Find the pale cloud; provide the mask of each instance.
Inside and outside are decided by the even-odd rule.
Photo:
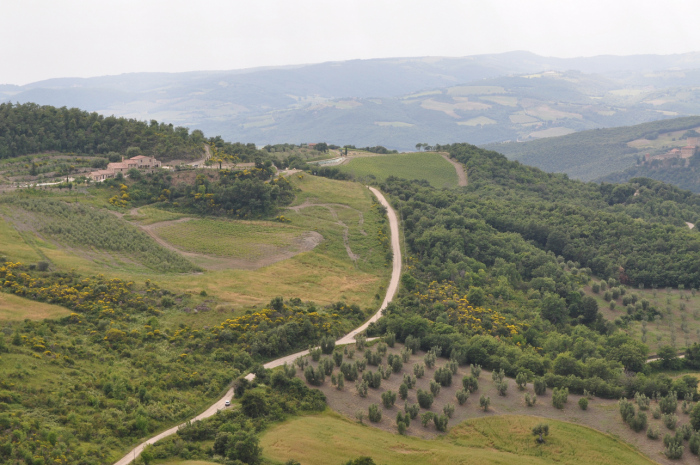
[[[231,69],[342,60],[405,56],[457,56],[525,50],[547,56],[568,57],[607,54],[668,54],[695,51],[700,43],[700,29],[697,25],[700,3],[677,0],[659,1],[601,0],[488,0],[472,1],[422,0],[248,0],[244,1],[202,0],[196,2],[180,0],[5,0],[0,5],[3,26],[0,30],[0,83],[22,84],[51,77],[104,75],[143,71],[173,72],[210,69]]]

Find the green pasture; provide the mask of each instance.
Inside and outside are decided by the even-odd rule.
[[[570,464],[650,464],[655,463],[618,439],[583,426],[547,419],[550,429],[546,445],[537,445],[530,430],[543,418],[527,416],[495,416],[469,420],[453,428],[444,436],[431,440],[427,440],[409,436],[401,436],[348,420],[332,412],[316,415],[299,417],[272,427],[262,434],[263,455],[273,463],[281,464],[291,459],[300,461],[306,465],[337,464],[362,456],[371,456],[376,463],[385,465],[422,464],[547,464],[551,463]],[[413,424],[410,428],[421,428]]]
[[[426,180],[435,188],[455,188],[458,184],[458,178],[454,167],[438,153],[412,153],[386,155],[367,157],[361,157],[352,159],[346,164],[339,167],[341,171],[351,174],[359,181],[373,175],[378,180],[383,180],[390,176],[414,180]]]

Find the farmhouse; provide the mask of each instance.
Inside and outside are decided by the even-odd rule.
[[[109,163],[106,169],[95,171],[90,173],[89,176],[93,181],[104,181],[105,179],[115,177],[119,173],[125,174],[129,169],[150,170],[161,167],[161,162],[156,159],[157,158],[140,155],[120,162]]]
[[[685,166],[688,166],[688,159],[695,155],[698,145],[698,137],[689,137],[687,140],[686,145],[679,149],[677,148],[672,149],[665,153],[653,156],[647,154],[645,158],[645,163],[649,163],[655,160],[659,160],[666,164],[667,164],[672,160],[686,160]]]

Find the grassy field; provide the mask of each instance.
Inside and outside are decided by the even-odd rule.
[[[58,318],[70,315],[70,311],[63,307],[34,301],[10,294],[0,292],[0,321],[22,321],[26,319],[37,320],[48,318]]]
[[[237,221],[233,220],[204,218],[181,222],[173,223],[157,228],[157,234],[167,241],[180,249],[192,252],[219,256],[252,259],[257,259],[277,250],[291,247],[303,234],[305,230],[292,226],[279,223],[257,221]]]
[[[358,179],[371,175],[379,180],[383,180],[392,175],[402,178],[411,179],[425,179],[435,188],[452,188],[457,187],[458,179],[454,167],[440,155],[436,153],[409,153],[357,158],[351,160],[345,165],[340,165],[339,170],[352,174]]]
[[[445,436],[432,440],[396,435],[356,423],[332,413],[300,417],[273,427],[262,435],[263,456],[278,464],[290,459],[299,460],[306,465],[337,464],[362,456],[371,456],[376,463],[390,465],[397,464],[505,464],[509,463],[530,464],[560,463],[565,464],[650,464],[654,463],[621,441],[588,428],[563,422],[548,420],[550,434],[545,445],[536,444],[530,431],[542,418],[523,416],[499,416],[470,420],[455,427]]]

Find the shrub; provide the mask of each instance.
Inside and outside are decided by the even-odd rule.
[[[600,284],[596,283],[595,282],[592,286],[592,291],[596,294],[598,294],[600,292],[601,288]]]
[[[45,261],[39,261],[37,264],[37,270],[43,272],[47,271],[49,267],[49,263]]]
[[[482,394],[479,401],[480,405],[480,406],[484,411],[488,411],[490,404],[490,397],[486,397],[486,396]]]
[[[505,396],[507,392],[508,387],[508,383],[506,379],[496,383],[496,388],[500,396]]]
[[[658,426],[655,427],[649,426],[646,434],[649,439],[655,440],[659,438],[660,434]]]
[[[325,354],[332,354],[334,350],[335,346],[335,341],[331,336],[327,336],[327,337],[322,338],[320,342],[320,348],[324,355]]]
[[[438,368],[434,373],[434,380],[442,386],[445,387],[451,385],[452,381],[453,372],[448,368],[444,367],[442,368]]]
[[[431,349],[424,357],[424,362],[426,367],[431,368],[433,368],[435,364],[437,358],[435,354]]]
[[[587,410],[589,402],[587,398],[585,397],[583,397],[579,399],[578,404],[581,410]]]
[[[419,412],[420,406],[418,403],[411,404],[405,403],[404,409],[407,415],[409,415],[411,419],[415,419],[417,416]]]
[[[406,400],[408,395],[408,388],[406,384],[404,383],[402,383],[399,387],[398,392],[399,396],[402,400]]]
[[[492,379],[494,383],[496,383],[500,382],[504,379],[505,375],[504,371],[505,370],[501,369],[498,371],[494,370],[492,373]]]
[[[469,391],[468,391],[464,389],[459,389],[456,393],[456,397],[459,405],[461,405],[465,404],[469,397]]]
[[[377,371],[381,374],[382,378],[386,380],[390,378],[392,371],[389,366],[384,365],[380,365]]]
[[[664,414],[662,418],[662,420],[664,424],[667,428],[671,430],[675,430],[677,425],[678,419],[678,417],[674,414]]]
[[[398,421],[397,423],[398,433],[401,435],[405,435],[406,428],[406,424],[402,421]]]
[[[479,389],[478,388],[478,383],[477,378],[474,375],[468,376],[463,377],[462,382],[464,389],[465,389],[473,393],[474,392]]]
[[[307,366],[304,371],[304,375],[308,383],[315,386],[320,386],[324,381],[325,377],[324,372],[320,366],[315,369],[311,366]]]
[[[340,367],[342,363],[343,359],[343,353],[338,351],[337,351],[333,353],[333,360],[335,364],[336,367]]]
[[[295,359],[294,364],[297,365],[302,371],[308,364],[308,358],[304,357],[297,357],[299,358]]]
[[[542,377],[534,379],[534,390],[536,395],[543,395],[546,393],[547,385],[545,379]]]
[[[313,361],[318,362],[320,359],[322,354],[322,350],[319,348],[313,348],[311,349],[310,349],[309,353]]]
[[[382,362],[382,356],[377,352],[378,353],[373,352],[369,349],[368,348],[365,352],[364,356],[367,364],[375,366],[379,366]]]
[[[625,423],[629,423],[630,419],[635,416],[635,410],[633,404],[626,399],[622,398],[618,403],[619,409],[622,419]]]
[[[652,408],[651,412],[654,419],[658,419],[661,418],[661,411],[659,407],[657,406],[653,408]]]
[[[684,424],[677,428],[677,434],[680,434],[683,439],[685,440],[689,440],[694,431],[693,431],[692,427],[688,424]]]
[[[434,414],[431,412],[426,412],[422,414],[421,415],[421,423],[423,427],[427,427],[428,423],[429,423],[433,420]]]
[[[357,380],[355,385],[359,396],[363,398],[367,396],[368,390],[368,382],[364,381]]]
[[[645,394],[636,392],[634,397],[639,409],[642,410],[646,410],[649,408],[650,404],[650,400]]]
[[[457,371],[459,366],[458,362],[454,360],[451,360],[446,363],[445,367],[450,370],[452,374],[456,374]]]
[[[380,421],[382,417],[382,413],[377,404],[372,404],[369,406],[368,413],[368,417],[370,421],[376,423]]]
[[[330,358],[325,358],[320,361],[319,366],[323,371],[326,376],[330,376],[333,372],[334,364],[333,360]]]
[[[360,410],[357,410],[355,414],[356,419],[362,424],[363,424],[363,422],[365,415],[364,411]]]
[[[441,432],[445,432],[447,429],[449,418],[445,415],[433,415],[433,421],[437,430]]]
[[[409,373],[405,373],[403,376],[403,383],[406,384],[406,385],[408,389],[412,389],[416,384],[416,377],[408,374]]]
[[[559,409],[563,409],[565,404],[568,400],[568,388],[554,388],[552,392],[552,404],[555,408]]]
[[[413,372],[416,377],[421,379],[424,375],[425,369],[423,364],[414,364],[413,368]]]
[[[548,424],[542,423],[540,423],[533,427],[532,432],[533,435],[538,436],[536,440],[539,443],[545,443],[544,436],[548,436],[549,432],[549,428]]]
[[[475,378],[479,378],[480,374],[482,370],[481,365],[477,364],[471,364],[470,367],[471,375],[475,377]]]
[[[358,360],[356,360],[354,364],[358,372],[361,372],[365,370],[366,366],[366,360],[362,359]]]
[[[410,356],[412,352],[411,350],[405,347],[400,352],[402,360],[404,363],[408,363],[409,361]]]
[[[380,373],[378,372],[365,371],[362,376],[362,380],[366,382],[370,388],[377,389],[381,386],[382,377]]]
[[[667,395],[663,397],[659,400],[659,406],[662,412],[666,414],[674,413],[676,412],[678,403],[677,398],[677,393],[674,391],[670,391]]]
[[[435,397],[439,395],[441,389],[441,385],[433,380],[430,380],[430,390],[431,392]]]
[[[407,336],[404,343],[406,348],[410,349],[412,354],[415,354],[420,348],[420,338],[409,335],[410,336]]]
[[[382,357],[386,355],[387,349],[388,348],[387,344],[383,342],[379,342],[376,347],[377,351],[378,354]]]
[[[536,404],[537,400],[537,396],[536,395],[532,395],[532,396],[528,393],[526,393],[524,397],[525,402],[528,407],[532,407]]]
[[[388,363],[394,373],[398,373],[402,371],[403,367],[403,363],[401,357],[397,355],[389,355],[389,358]]]
[[[342,376],[338,375],[337,380],[337,384],[336,386],[337,390],[343,390],[344,388],[344,380]]]
[[[674,443],[668,446],[664,451],[664,455],[668,458],[673,460],[677,460],[683,457],[683,445]]]
[[[423,389],[418,389],[417,394],[417,399],[419,404],[421,408],[428,409],[431,407],[434,399],[433,394],[427,391],[421,390]]]
[[[700,433],[696,432],[693,432],[689,440],[689,451],[695,455],[698,455],[700,451]]]
[[[450,403],[446,403],[443,408],[443,412],[446,416],[450,418],[453,416],[455,409],[455,405]]]
[[[344,377],[345,381],[353,381],[357,380],[358,376],[358,372],[357,365],[344,362],[341,365],[340,370]]]
[[[395,333],[391,332],[387,332],[384,337],[383,339],[387,346],[393,348],[395,345],[396,337]]]
[[[381,394],[382,404],[383,402],[384,407],[388,409],[393,407],[395,403],[397,396],[393,391],[389,390],[387,390]]]
[[[527,382],[527,376],[525,373],[521,372],[516,375],[516,383],[519,389],[520,390],[524,390],[526,386]]]
[[[639,432],[647,428],[647,416],[645,412],[640,411],[636,415],[629,419],[629,425],[635,432]]]

